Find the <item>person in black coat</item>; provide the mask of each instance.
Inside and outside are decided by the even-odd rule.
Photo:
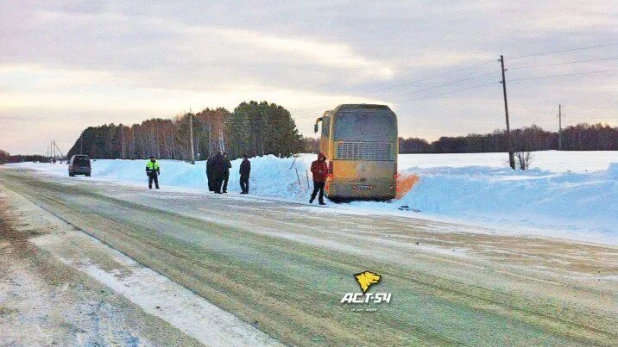
[[[211,170],[212,168],[213,187],[213,191],[218,194],[222,194],[221,189],[224,177],[225,166],[226,166],[225,160],[221,152],[217,152],[217,154],[211,159],[213,160]]]
[[[223,170],[223,180],[222,193],[227,193],[227,187],[229,179],[230,169],[232,166],[231,162],[228,157],[228,153],[223,153],[223,163],[224,161]]]
[[[251,164],[246,154],[243,154],[243,160],[240,165],[240,169],[239,172],[240,176],[240,180],[241,194],[248,194],[249,190],[249,179],[251,168]]]
[[[213,169],[214,157],[211,157],[207,160],[206,165],[206,171],[207,181],[208,187],[211,192],[215,191],[214,186]]]

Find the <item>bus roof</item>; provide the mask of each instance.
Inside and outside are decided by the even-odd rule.
[[[391,111],[391,110],[387,105],[371,104],[342,104],[335,108],[334,112],[346,111],[365,110],[384,110]]]

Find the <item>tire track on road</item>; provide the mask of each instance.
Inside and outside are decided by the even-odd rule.
[[[256,297],[266,293],[291,305],[297,310],[282,308],[277,300],[262,304],[269,312],[260,316],[266,324],[260,328],[275,335],[299,344],[318,344],[324,341],[337,341],[361,345],[376,334],[402,345],[408,342],[445,345],[470,342],[454,337],[459,335],[445,326],[443,331],[427,323],[425,328],[405,320],[412,316],[399,311],[416,308],[407,306],[399,310],[385,310],[384,315],[375,320],[373,326],[349,313],[343,314],[327,307],[313,308],[301,306],[277,286],[302,294],[310,300],[322,299],[339,300],[333,287],[321,292],[316,286],[306,288],[293,276],[286,277],[285,272],[255,267],[248,272],[239,265],[233,269],[246,277],[233,279],[221,288],[204,288],[209,281],[208,274],[214,275],[220,272],[218,280],[225,283],[227,278],[236,275],[214,265],[222,263],[248,264],[235,258],[238,254],[230,253],[222,258],[212,258],[217,250],[207,250],[168,235],[154,234],[117,216],[110,216],[122,220],[106,227],[138,249],[128,253],[175,279],[190,268],[191,277],[178,282],[189,288],[198,287],[197,293],[216,302],[249,321],[261,312],[249,311],[244,306],[255,304]],[[467,285],[426,273],[416,272],[392,264],[363,260],[364,266],[372,266],[388,278],[392,287],[401,290],[402,295],[418,296],[426,295],[429,304],[459,315],[479,315],[488,321],[515,320],[513,329],[530,329],[531,334],[547,334],[547,342],[553,339],[573,342],[606,344],[616,338],[615,333],[544,314],[517,302],[519,298],[509,298],[505,293]],[[358,267],[359,258],[337,252],[252,234],[246,231],[227,227],[133,203],[102,196],[76,187],[71,187],[75,194],[111,206],[118,206],[147,217],[157,215],[156,220],[173,219],[175,223],[184,227],[183,233],[206,234],[232,244],[236,241],[261,255],[279,251],[282,255],[274,260],[295,261],[298,266],[317,271],[327,269],[330,276],[347,276]],[[45,197],[45,201],[53,210],[64,209],[69,216],[84,210],[65,202],[61,196],[66,188],[54,183],[41,182],[33,179],[15,189],[27,190],[31,196]],[[168,264],[163,260],[149,259],[145,246],[155,249],[163,259],[177,259],[184,266]],[[281,321],[293,316],[298,322],[291,328],[281,327]],[[103,224],[111,217],[100,211],[91,215]],[[113,248],[126,249],[116,240],[108,240]],[[74,216],[66,222],[83,226],[84,220],[73,221]],[[210,266],[211,271],[204,273],[194,269]],[[230,290],[234,297],[222,295],[220,290]],[[298,334],[304,329],[311,329],[311,334]],[[251,284],[259,284],[257,291],[252,291]],[[320,335],[321,330],[333,335],[327,337]],[[243,293],[252,293],[251,297],[242,299]],[[106,238],[98,231],[94,237]],[[251,271],[262,271],[258,277]],[[205,255],[205,251],[213,251],[212,255]],[[308,328],[299,322],[311,324]],[[39,187],[37,194],[31,190]],[[268,280],[260,282],[265,275]]]

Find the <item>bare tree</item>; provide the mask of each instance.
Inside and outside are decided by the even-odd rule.
[[[527,170],[532,160],[532,156],[530,151],[522,150],[520,150],[515,153],[516,160],[521,170]]]

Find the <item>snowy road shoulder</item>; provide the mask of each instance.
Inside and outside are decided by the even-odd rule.
[[[192,337],[208,346],[279,346],[280,344],[262,332],[165,277],[148,268],[144,267],[122,254],[102,244],[91,237],[76,234],[69,236],[82,245],[87,244],[91,247],[97,247],[116,263],[114,268],[110,269],[108,264],[102,265],[85,254],[81,254],[77,259],[65,257],[59,253],[67,253],[66,241],[67,235],[60,238],[56,236],[47,236],[35,240],[36,244],[58,256],[65,263],[83,272],[126,298],[143,309],[147,313],[160,318]]]
[[[12,204],[23,212],[21,217],[39,221],[45,220],[45,226],[52,232],[29,239],[36,247],[47,252],[62,263],[88,276],[119,295],[124,297],[147,313],[166,322],[188,336],[208,346],[280,346],[278,342],[249,324],[242,321],[238,318],[156,272],[139,264],[130,258],[104,244],[92,237],[75,229],[19,196],[12,195]]]

